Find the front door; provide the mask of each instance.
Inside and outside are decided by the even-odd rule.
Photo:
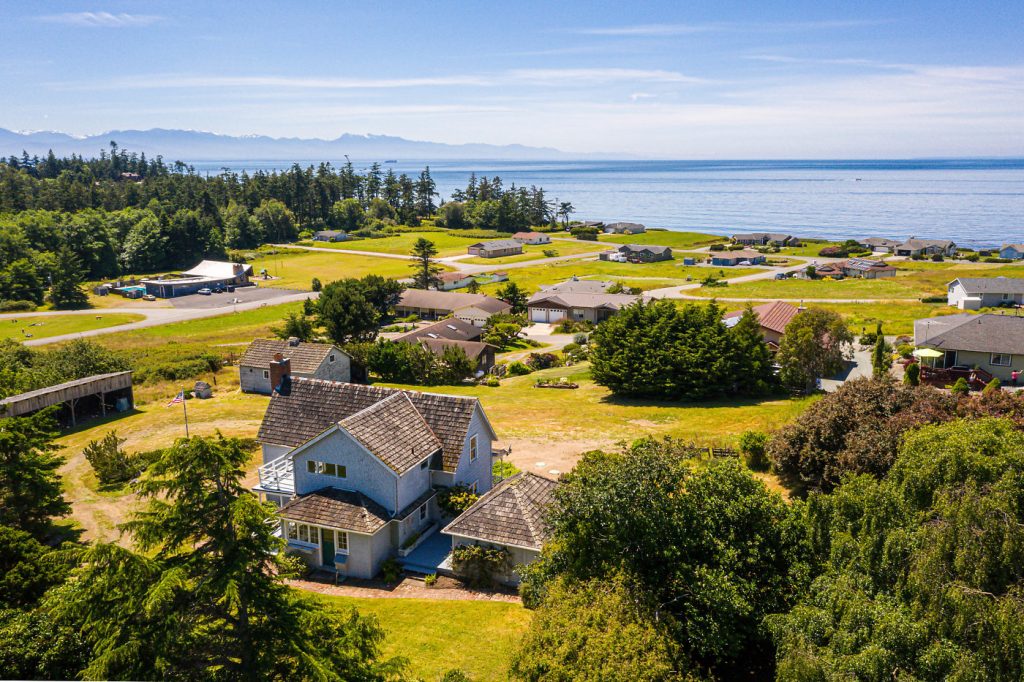
[[[321,534],[322,565],[327,567],[334,568],[335,562],[335,539],[333,530],[321,529]]]

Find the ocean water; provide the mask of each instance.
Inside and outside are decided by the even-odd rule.
[[[894,161],[562,161],[446,161],[402,160],[390,165],[397,172],[418,173],[427,162],[443,198],[466,183],[469,173],[501,177],[505,186],[542,186],[552,200],[571,201],[576,210],[573,219],[640,222],[650,227],[728,234],[743,231],[781,231],[803,236],[841,238],[892,237],[948,238],[966,246],[991,246],[1006,242],[1024,242],[1024,159],[941,159]],[[291,165],[272,161],[196,163],[197,169],[213,172],[223,167],[268,170]],[[365,169],[369,161],[353,161],[358,169]]]

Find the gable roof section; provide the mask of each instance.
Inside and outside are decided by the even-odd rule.
[[[406,289],[401,295],[398,306],[402,307],[425,308],[440,310],[454,311],[458,309],[473,306],[479,306],[485,302],[498,300],[482,294],[476,294],[417,289]]]
[[[301,342],[293,347],[286,340],[272,339],[255,339],[248,347],[239,362],[239,366],[250,366],[266,368],[274,358],[275,354],[280,353],[286,358],[290,360],[290,370],[292,374],[310,374],[316,371],[326,358],[333,352],[337,354],[345,354],[342,350],[331,344]]]
[[[617,310],[641,300],[641,296],[629,294],[543,292],[542,291],[530,298],[527,306],[556,305],[568,308],[605,308],[613,310]]]
[[[671,253],[671,247],[660,245],[625,244],[616,249],[621,253],[640,253],[646,251],[655,254],[662,254],[667,252]]]
[[[544,519],[547,509],[554,501],[554,492],[559,483],[525,471],[500,483],[482,497],[443,530],[445,534],[462,536],[490,542],[535,550],[539,551],[547,535]]]
[[[955,243],[950,240],[928,239],[911,238],[905,242],[898,245],[898,248],[903,249],[917,250],[935,246],[945,249],[952,247]]]
[[[279,513],[283,518],[293,521],[343,529],[366,534],[373,534],[385,526],[391,518],[386,509],[361,493],[329,487],[293,499],[283,506]]]
[[[591,294],[600,293],[604,293],[614,282],[610,281],[594,280],[584,280],[574,277],[556,284],[543,286],[538,294],[559,293],[587,293]]]
[[[1013,249],[1018,252],[1024,252],[1024,243],[1018,243],[1014,244],[1003,244],[1000,248],[1000,250]]]
[[[462,349],[469,360],[476,361],[485,353],[488,348],[494,348],[490,344],[477,341],[467,341],[448,339],[422,338],[418,342],[439,357],[443,355],[445,349],[449,347],[456,347]]]
[[[343,428],[370,452],[399,474],[404,473],[432,454],[442,449],[442,444],[413,405],[405,393],[394,393],[366,408],[340,421],[339,426]]]
[[[514,239],[499,239],[472,244],[469,248],[481,248],[485,250],[495,250],[513,248],[521,248],[522,244]]]
[[[789,322],[799,314],[799,308],[783,301],[776,301],[764,304],[752,308],[753,312],[757,315],[760,326],[782,335]],[[730,312],[722,317],[726,320],[738,319],[743,316],[744,310]]]
[[[481,335],[481,328],[454,317],[440,320],[396,337],[396,341],[409,342],[423,338],[456,340],[463,341],[473,341],[479,339]]]
[[[967,293],[1006,293],[1017,294],[1024,293],[1024,278],[1008,278],[1004,276],[989,278],[958,278],[951,283],[959,282]]]
[[[1024,355],[1024,317],[1009,315],[984,314],[978,315],[963,314],[915,320],[915,344],[947,350]]]
[[[455,310],[456,314],[460,310],[477,309],[487,313],[494,314],[500,313],[511,309],[511,305],[504,301],[499,299],[489,297],[485,297],[483,301],[465,306]]]
[[[442,445],[444,471],[454,471],[460,459],[470,423],[479,404],[476,398],[417,392],[381,387],[296,377],[292,380],[291,389],[287,395],[276,394],[272,396],[258,433],[258,440],[262,443],[295,448],[355,414],[394,394],[405,394]]]

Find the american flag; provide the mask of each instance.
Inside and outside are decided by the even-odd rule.
[[[170,406],[182,403],[184,400],[184,391],[182,390],[165,406],[170,408]]]

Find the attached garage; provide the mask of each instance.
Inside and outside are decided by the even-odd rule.
[[[566,317],[566,310],[559,308],[537,307],[529,306],[530,322],[549,323],[554,323],[559,321]]]

